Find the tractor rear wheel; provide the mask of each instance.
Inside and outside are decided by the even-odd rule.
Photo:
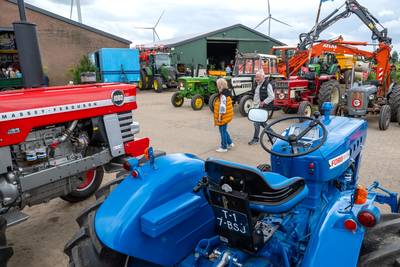
[[[155,77],[153,81],[153,88],[156,93],[161,93],[163,90],[163,82],[161,77]]]
[[[352,70],[346,70],[344,73],[344,82],[346,90],[350,88],[349,87],[351,86],[351,78]]]
[[[299,116],[304,116],[311,117],[312,115],[312,107],[310,103],[311,102],[305,101],[301,101],[298,108],[298,112],[297,112]]]
[[[146,89],[148,84],[147,85],[148,79],[148,77],[146,81],[146,75],[144,71],[142,69],[140,72],[140,79],[138,84],[138,88],[139,90],[143,90]]]
[[[379,129],[382,130],[386,130],[388,129],[390,125],[391,115],[391,109],[389,105],[383,105],[381,108],[379,116]]]
[[[208,104],[211,112],[214,112],[214,105],[215,101],[218,96],[218,93],[214,93],[216,94],[212,94],[209,99],[209,103]]]
[[[318,101],[320,111],[324,102],[332,102],[332,104],[337,105],[338,105],[341,99],[340,84],[337,80],[332,80],[325,82],[320,86],[318,96]]]
[[[183,98],[180,94],[180,92],[176,92],[172,95],[171,100],[171,102],[174,107],[181,107],[183,105],[184,101],[184,96]]]
[[[81,175],[83,175],[83,180],[81,184],[74,190],[68,194],[64,196],[60,197],[64,200],[73,203],[82,201],[88,198],[94,194],[100,186],[102,182],[104,174],[104,170],[102,166],[101,166],[94,169],[89,170],[85,173]]]
[[[65,245],[64,252],[69,258],[69,267],[86,267],[97,266],[101,267],[124,266],[127,261],[127,256],[112,250],[102,245],[95,233],[94,224],[95,213],[116,185],[117,185],[124,179],[122,178],[117,179],[112,181],[105,185],[98,191],[103,194],[96,196],[97,201],[87,208],[78,216],[76,220],[79,225],[80,229],[69,242]]]
[[[191,106],[193,110],[197,111],[202,109],[204,105],[204,99],[201,95],[197,94],[193,96],[191,100]]]
[[[253,108],[254,104],[253,97],[250,95],[243,95],[245,96],[241,97],[239,104],[239,110],[240,114],[244,117],[247,117],[248,113],[251,108]]]
[[[394,122],[398,121],[400,124],[400,120],[398,120],[398,112],[400,109],[400,87],[396,85],[395,85],[392,90],[389,96],[388,103],[390,105],[391,111],[391,121]]]
[[[366,231],[364,238],[363,243],[358,262],[358,266],[367,267],[377,266],[382,267],[394,267],[400,266],[400,214],[393,213],[389,214],[382,214],[381,218],[381,222],[374,227]]]

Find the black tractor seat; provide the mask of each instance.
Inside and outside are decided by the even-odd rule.
[[[242,192],[248,194],[248,198],[251,208],[260,212],[276,213],[280,213],[288,211],[300,202],[308,194],[308,189],[303,178],[299,177],[288,178],[277,173],[269,172],[263,172],[256,168],[244,165],[216,159],[208,159],[205,164],[205,169],[211,184],[218,184],[223,191],[230,188],[234,191]]]

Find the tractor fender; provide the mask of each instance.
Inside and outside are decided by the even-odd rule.
[[[145,72],[146,76],[151,77],[153,76],[153,73],[150,67],[144,67],[143,70]]]
[[[148,163],[134,170],[136,178],[131,175],[127,176],[121,184],[113,190],[96,213],[94,223],[96,235],[103,244],[114,251],[139,259],[155,263],[162,266],[172,266],[176,264],[191,252],[200,239],[212,237],[214,233],[215,221],[212,210],[205,198],[202,190],[196,193],[193,190],[205,174],[204,167],[204,161],[191,154],[170,154],[155,159],[154,165]]]
[[[356,217],[363,205],[373,205],[374,199],[369,197],[366,204],[362,205],[354,205],[352,209],[348,209],[351,197],[354,191],[350,190],[338,194],[321,215],[319,220],[316,224],[317,226],[313,231],[310,241],[303,260],[302,266],[322,266],[326,267],[349,266],[357,266],[360,251],[364,237],[365,232],[365,228],[358,223],[358,227],[355,231],[351,231],[344,228],[344,221],[347,219],[352,219],[357,222]]]

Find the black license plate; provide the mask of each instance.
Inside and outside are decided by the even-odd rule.
[[[216,206],[214,206],[214,213],[216,217],[217,226],[220,228],[230,232],[236,233],[242,235],[250,235],[249,227],[248,223],[248,219],[247,215],[239,212],[228,209],[226,209]]]

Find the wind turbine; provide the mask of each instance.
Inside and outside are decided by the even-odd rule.
[[[268,20],[268,36],[270,36],[271,24],[271,20],[273,20],[277,22],[288,26],[290,27],[292,26],[284,22],[273,17],[272,18],[270,7],[270,2],[271,1],[267,0],[268,14],[268,16],[261,21],[254,29],[256,29],[260,26],[266,21]]]
[[[80,0],[76,0],[76,5],[77,9],[78,19],[79,23],[82,23],[82,19],[81,10]],[[71,0],[70,18],[71,20],[72,18],[72,16],[74,4],[74,0]]]
[[[160,38],[156,30],[156,28],[158,25],[161,19],[164,14],[165,10],[163,10],[160,16],[157,21],[153,27],[136,27],[134,28],[141,29],[148,29],[152,30],[153,34],[153,42],[155,42],[155,37],[157,37],[159,41],[160,39]]]

